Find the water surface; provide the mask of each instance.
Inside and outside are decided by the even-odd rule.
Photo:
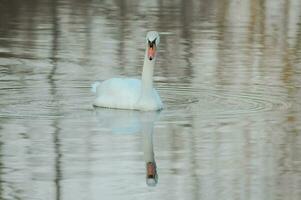
[[[301,198],[301,89],[301,2],[297,0],[278,2],[270,0],[219,1],[215,0],[159,1],[51,0],[2,0],[0,4],[0,199],[59,199],[63,200],[122,199],[188,199],[200,200],[230,199],[296,200]],[[161,34],[159,56],[155,72],[155,85],[165,105],[165,109],[159,113],[147,113],[132,111],[117,111],[91,107],[94,97],[90,90],[90,84],[96,80],[126,76],[139,78],[142,70],[145,34],[149,30],[158,30]],[[158,178],[155,188],[146,184],[146,163],[150,159],[156,161]]]

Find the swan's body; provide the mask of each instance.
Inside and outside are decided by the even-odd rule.
[[[139,98],[141,98],[142,84],[141,80],[130,78],[113,78],[104,81],[100,83],[101,82],[96,82],[93,88],[97,95],[97,97],[94,102],[94,105],[97,106],[111,108],[125,109],[146,110],[159,110],[163,108],[163,105],[157,91],[153,88],[146,98],[143,100]]]
[[[162,102],[157,92],[153,87],[153,73],[156,57],[157,47],[159,43],[159,36],[157,32],[152,31],[147,33],[147,45],[143,68],[142,76],[141,80],[129,78],[114,78],[101,82],[97,82],[92,85],[92,91],[96,93],[96,98],[93,105],[97,106],[111,108],[124,109],[147,110],[161,110],[163,106]]]

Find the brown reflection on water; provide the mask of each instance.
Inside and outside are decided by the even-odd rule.
[[[0,153],[0,199],[21,199],[44,198],[46,194],[51,199],[74,199],[87,198],[96,199],[103,196],[109,199],[137,199],[143,195],[150,198],[184,199],[301,199],[300,185],[301,79],[301,4],[299,0],[277,2],[272,0],[198,1],[194,0],[168,1],[161,0],[148,2],[120,0],[115,1],[47,0],[1,0],[0,5]],[[155,73],[155,81],[166,106],[161,118],[154,126],[154,140],[157,162],[160,167],[160,180],[155,191],[146,190],[144,181],[140,181],[145,169],[137,167],[142,163],[141,150],[138,144],[142,135],[115,135],[97,123],[91,109],[92,95],[88,92],[90,83],[115,76],[140,76],[145,34],[150,28],[161,32],[160,56]]]

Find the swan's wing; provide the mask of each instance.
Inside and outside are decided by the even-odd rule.
[[[119,78],[113,78],[102,82],[97,88],[97,95],[100,96],[105,96],[115,98],[117,99],[117,97],[122,98],[129,98],[137,96],[139,96],[141,91],[140,92],[141,86],[141,81],[137,79]]]
[[[98,85],[96,89],[97,96],[96,100],[94,104],[97,106],[107,107],[114,108],[130,108],[134,106],[138,100],[140,96],[141,90],[141,81],[136,79],[117,78],[113,78],[105,81]]]

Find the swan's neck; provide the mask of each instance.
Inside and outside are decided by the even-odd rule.
[[[152,92],[153,84],[153,74],[155,62],[156,57],[152,60],[150,60],[147,58],[147,54],[146,53],[144,60],[144,62],[142,74],[142,95],[150,94]]]
[[[154,156],[153,145],[153,136],[152,138],[153,132],[153,123],[151,122],[142,122],[142,125],[143,141],[144,159],[146,163],[151,162],[155,162]]]

